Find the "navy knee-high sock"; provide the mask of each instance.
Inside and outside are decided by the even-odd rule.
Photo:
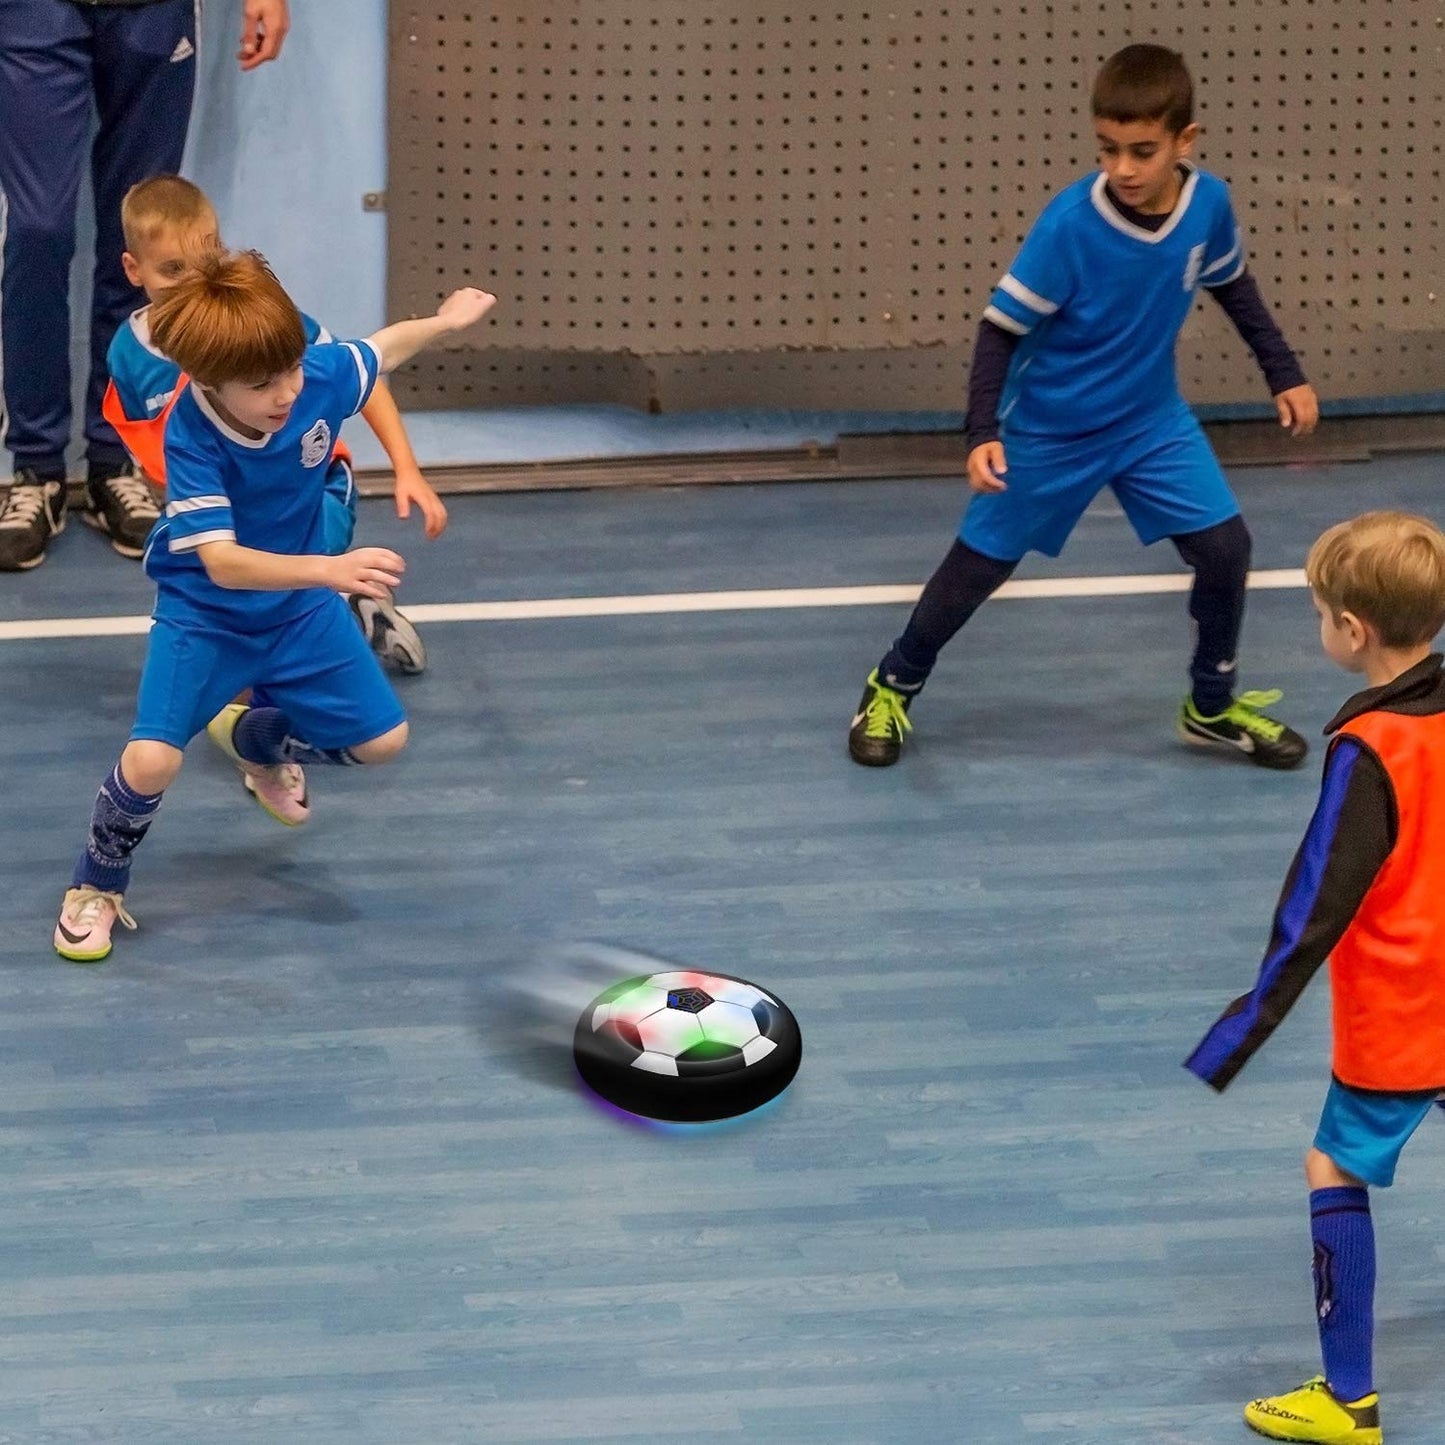
[[[1196,644],[1190,667],[1193,702],[1204,716],[1215,716],[1226,709],[1233,699],[1238,644],[1243,621],[1251,546],[1250,533],[1239,515],[1209,528],[1172,538],[1183,561],[1196,572],[1189,600],[1189,612],[1196,629]]]
[[[347,748],[331,749],[318,748],[293,735],[291,720],[278,708],[251,706],[239,718],[232,736],[232,742],[238,754],[248,762],[269,766],[284,763],[344,765],[357,765],[360,761]]]
[[[941,650],[987,598],[1012,574],[1019,562],[990,558],[957,540],[925,586],[906,627],[877,667],[879,679],[894,690],[907,694],[917,693],[926,681]]]
[[[87,844],[75,866],[72,887],[91,886],[106,892],[124,893],[128,885],[132,854],[149,829],[163,796],[137,793],[128,786],[118,761],[96,796]]]
[[[1373,1309],[1376,1268],[1374,1229],[1366,1187],[1332,1187],[1311,1191],[1310,1199],[1313,1264],[1317,1319],[1326,1379],[1336,1398],[1351,1403],[1372,1392]]]

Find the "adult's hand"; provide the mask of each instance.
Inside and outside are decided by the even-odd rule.
[[[242,71],[249,71],[278,56],[290,25],[287,0],[243,0],[243,28],[238,56]]]

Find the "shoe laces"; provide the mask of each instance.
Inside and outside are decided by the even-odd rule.
[[[1277,741],[1285,731],[1284,724],[1263,714],[1261,709],[1274,705],[1282,699],[1284,693],[1278,689],[1246,691],[1240,694],[1226,712],[1227,718],[1243,729],[1268,741]]]
[[[896,731],[900,736],[913,729],[901,694],[881,683],[875,683],[873,695],[864,710],[865,716],[864,736],[871,738],[884,738],[893,736]]]
[[[89,885],[84,885],[71,890],[67,896],[67,902],[73,910],[73,919],[88,929],[97,923],[102,906],[107,903],[113,907],[118,921],[127,928],[133,931],[137,929],[137,923],[123,906],[123,894],[101,890]]]
[[[275,788],[279,788],[288,793],[300,793],[304,788],[304,772],[298,763],[283,763],[264,765],[247,764],[245,769],[255,781]]]
[[[45,506],[45,484],[17,483],[12,486],[0,517],[0,529],[26,529],[33,525]]]
[[[159,516],[159,509],[148,483],[140,476],[132,472],[126,472],[106,479],[97,485],[107,490],[115,497],[129,517],[148,516]]]

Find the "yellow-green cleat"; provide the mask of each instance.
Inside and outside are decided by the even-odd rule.
[[[1258,1433],[1272,1439],[1318,1445],[1382,1445],[1378,1394],[1372,1393],[1353,1403],[1340,1402],[1332,1393],[1323,1377],[1315,1377],[1296,1390],[1286,1394],[1253,1400],[1245,1408],[1244,1421]]]

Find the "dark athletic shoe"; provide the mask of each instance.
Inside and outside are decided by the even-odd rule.
[[[43,563],[50,540],[64,530],[66,519],[65,484],[64,479],[40,477],[33,469],[23,467],[16,470],[14,480],[0,514],[0,571],[29,570]]]
[[[1188,695],[1181,704],[1177,726],[1180,739],[1188,744],[1225,752],[1244,754],[1256,765],[1283,770],[1295,768],[1303,761],[1309,747],[1303,736],[1261,710],[1281,700],[1282,693],[1277,690],[1244,692],[1221,713],[1207,717],[1200,713]]]
[[[848,735],[848,749],[853,760],[861,765],[879,767],[890,766],[898,760],[904,735],[913,728],[907,714],[911,698],[879,682],[876,668],[870,675]]]
[[[113,548],[118,554],[131,559],[141,559],[149,533],[161,515],[155,491],[143,477],[128,464],[118,467],[91,466],[87,486],[90,506],[82,515],[86,523],[109,536]]]

